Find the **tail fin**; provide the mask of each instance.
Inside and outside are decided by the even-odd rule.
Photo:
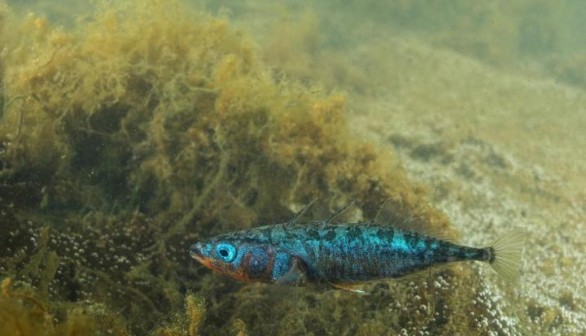
[[[516,230],[497,239],[490,247],[493,253],[493,257],[490,263],[493,269],[502,277],[509,281],[515,281],[520,275],[521,254],[526,233],[521,230]]]

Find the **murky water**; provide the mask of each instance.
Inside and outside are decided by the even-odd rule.
[[[543,2],[519,1],[484,4],[461,1],[433,4],[426,1],[328,1],[315,3],[131,1],[88,5],[83,2],[9,1],[0,8],[0,35],[2,80],[0,122],[0,318],[2,335],[144,334],[167,335],[221,334],[339,335],[579,335],[586,332],[584,277],[586,136],[586,71],[585,5],[580,1]],[[458,235],[460,243],[479,247],[516,228],[527,231],[520,281],[508,284],[483,264],[463,263],[406,279],[364,284],[367,297],[341,291],[245,284],[215,274],[190,259],[187,249],[194,240],[229,231],[285,221],[315,196],[319,200],[308,216],[320,220],[354,200],[356,205],[339,220],[370,220],[385,199],[390,199],[398,222],[412,222],[415,227]]]

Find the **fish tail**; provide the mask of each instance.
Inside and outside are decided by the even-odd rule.
[[[515,281],[520,276],[521,256],[524,240],[526,233],[521,230],[515,230],[499,238],[488,248],[490,252],[491,256],[488,261],[494,270],[505,279],[509,281]]]

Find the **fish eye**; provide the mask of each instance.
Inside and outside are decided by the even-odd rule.
[[[227,263],[233,261],[236,256],[236,250],[235,246],[229,243],[218,243],[216,247],[216,253],[219,258],[223,261]]]

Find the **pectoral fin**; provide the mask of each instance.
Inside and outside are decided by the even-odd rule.
[[[297,286],[304,285],[307,280],[307,275],[306,273],[307,267],[304,262],[304,261],[297,257],[290,257],[291,261],[290,268],[283,274],[277,276],[275,283],[284,285]]]

